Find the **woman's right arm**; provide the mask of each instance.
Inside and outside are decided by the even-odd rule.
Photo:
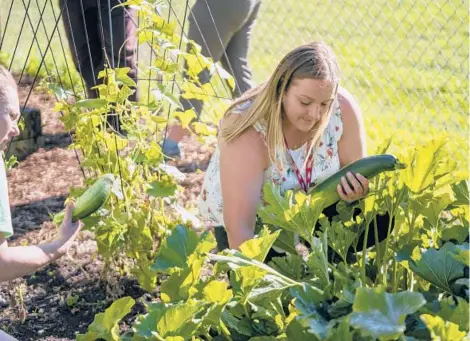
[[[267,150],[261,135],[255,130],[251,128],[229,143],[219,142],[220,154],[220,170],[223,204],[223,215],[230,248],[236,249],[244,242],[254,237],[254,231],[256,220],[257,209],[260,202],[261,195],[264,179],[264,172],[268,164]]]

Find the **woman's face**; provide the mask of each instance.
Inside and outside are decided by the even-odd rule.
[[[15,89],[10,86],[0,88],[0,151],[3,151],[6,147],[9,140],[13,137],[19,135],[19,130],[17,125],[17,121],[19,117],[19,102],[17,94]]]
[[[302,132],[310,132],[314,126],[327,112],[331,103],[334,99],[334,86],[330,81],[307,78],[302,79],[293,79],[288,89],[283,96],[283,111],[289,124],[296,129]]]

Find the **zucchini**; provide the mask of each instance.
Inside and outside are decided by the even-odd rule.
[[[115,179],[112,174],[104,174],[97,179],[75,202],[75,205],[72,212],[72,222],[76,222],[89,216],[103,206],[109,198],[112,192],[113,184]],[[54,217],[54,223],[59,224],[63,221],[65,213],[65,209]]]
[[[312,196],[318,195],[322,195],[325,201],[324,207],[330,206],[340,200],[340,198],[337,192],[337,185],[341,182],[341,178],[349,172],[353,174],[359,173],[369,180],[383,172],[396,170],[405,168],[406,166],[393,156],[388,154],[382,154],[380,155],[375,155],[366,157],[355,161],[344,167],[324,180],[319,184],[309,190],[308,194]]]

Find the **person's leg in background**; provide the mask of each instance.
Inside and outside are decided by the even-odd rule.
[[[214,62],[222,61],[225,69],[235,77],[237,90],[233,93],[237,95],[246,90],[246,84],[252,81],[247,79],[252,75],[242,71],[242,67],[229,65],[245,60],[246,51],[242,46],[247,46],[249,42],[242,43],[243,39],[250,38],[245,34],[238,34],[247,30],[247,21],[253,22],[256,17],[251,14],[257,12],[258,1],[252,0],[197,0],[190,12],[188,38],[194,41],[201,46],[201,54],[212,58]],[[163,143],[163,153],[170,157],[180,157],[179,143],[183,137],[189,135],[189,131],[183,130],[180,125],[176,124],[169,127],[169,133],[167,138]],[[193,99],[182,99],[183,110],[194,108],[198,121],[204,104],[200,101]],[[210,80],[209,70],[203,70],[198,76],[200,83],[207,84]],[[224,58],[227,54],[226,50],[231,44],[235,36],[237,41],[232,45],[229,58]],[[237,74],[239,70],[243,75]],[[236,72],[235,76],[232,71]]]
[[[252,80],[252,71],[248,62],[248,55],[251,38],[261,4],[261,1],[255,1],[250,13],[242,27],[233,36],[226,48],[226,52],[222,57],[221,62],[223,67],[234,76],[236,85],[232,95],[234,97],[238,97],[246,91],[253,87]]]
[[[109,63],[111,68],[129,67],[130,69],[128,76],[137,83],[137,61],[136,57],[137,45],[137,10],[127,7],[114,7],[120,4],[120,0],[105,0],[99,0],[101,14],[103,38],[103,43]],[[128,98],[133,102],[138,100],[137,88],[135,93]],[[98,69],[103,69],[104,65],[107,61],[103,58]]]
[[[137,69],[136,62],[137,40],[137,10],[126,7],[115,7],[122,2],[118,0],[94,0],[98,2],[99,10],[99,21],[98,25],[101,38],[101,44],[104,48],[104,56],[96,72],[99,73],[106,65],[110,68],[130,67],[128,75],[137,85]],[[113,112],[108,114],[107,117],[108,124],[116,131],[122,134],[126,133],[121,128],[120,121]],[[138,100],[137,86],[134,93],[128,99],[134,102]]]
[[[76,68],[84,80],[86,89],[85,89],[88,98],[97,98],[97,92],[90,89],[97,84],[96,80],[98,75],[95,71],[102,60],[101,40],[97,28],[98,16],[96,4],[96,0],[59,0],[60,9],[64,7],[63,13],[63,23],[73,61]]]

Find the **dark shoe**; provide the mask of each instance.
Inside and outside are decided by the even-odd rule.
[[[181,157],[181,151],[178,142],[174,141],[170,139],[165,139],[161,144],[162,151],[166,160],[171,159],[180,159]]]

